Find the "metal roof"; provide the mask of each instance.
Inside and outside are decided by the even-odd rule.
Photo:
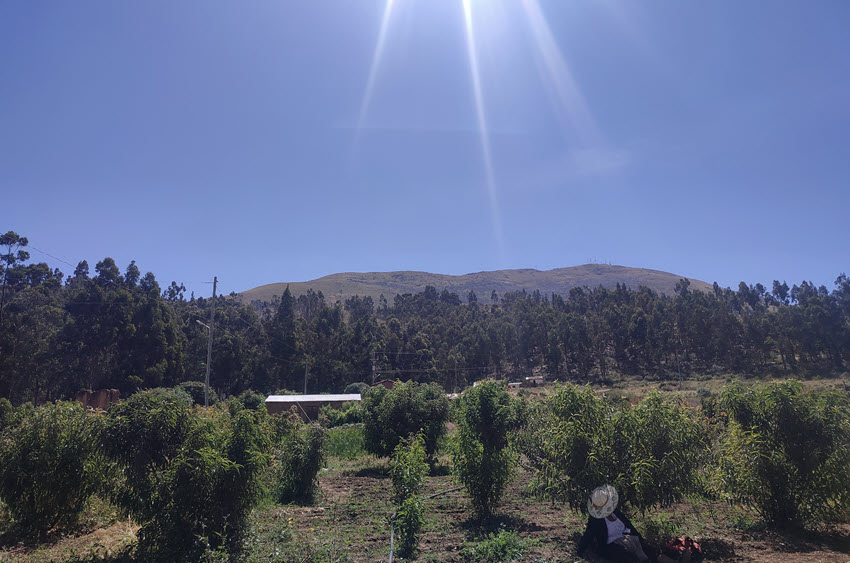
[[[327,395],[271,395],[264,401],[267,403],[288,403],[311,402],[328,402],[351,401],[361,401],[361,394],[329,394]]]

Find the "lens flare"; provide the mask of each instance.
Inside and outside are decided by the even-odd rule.
[[[524,0],[522,4],[536,44],[548,73],[540,78],[553,86],[560,103],[560,108],[569,123],[571,132],[576,134],[579,144],[585,147],[602,145],[602,137],[578,85],[554,38],[550,28],[543,15],[538,0]]]
[[[492,225],[500,256],[503,261],[505,257],[502,230],[491,153],[490,142],[483,97],[475,41],[474,30],[470,0],[463,0],[463,7],[466,35],[466,42],[472,82],[479,135],[485,170],[487,187],[490,206]]]
[[[374,53],[366,87],[364,93],[360,109],[357,127],[358,131],[363,128],[365,117],[371,98],[378,69],[382,58],[388,29],[395,0],[386,0],[378,38]]]

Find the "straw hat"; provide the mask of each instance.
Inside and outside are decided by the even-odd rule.
[[[618,494],[613,486],[607,484],[596,488],[592,492],[588,500],[588,512],[592,517],[601,519],[606,517],[612,513],[618,504]]]

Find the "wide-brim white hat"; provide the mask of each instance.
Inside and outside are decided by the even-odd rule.
[[[596,488],[592,492],[588,500],[588,511],[591,516],[595,518],[604,518],[611,514],[618,505],[618,493],[614,487],[606,484]]]

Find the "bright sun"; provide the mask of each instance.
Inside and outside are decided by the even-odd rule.
[[[537,0],[521,0],[522,12],[543,67],[539,77],[557,96],[558,110],[580,150],[588,150],[602,143],[602,137],[597,128],[576,80],[560,50]],[[494,236],[503,255],[503,235],[499,210],[497,186],[491,148],[486,107],[478,59],[475,12],[487,8],[488,2],[476,2],[472,0],[460,0],[464,25],[466,48],[475,113]],[[396,0],[386,0],[366,85],[360,107],[357,130],[358,134],[364,127],[377,76],[386,46]]]

